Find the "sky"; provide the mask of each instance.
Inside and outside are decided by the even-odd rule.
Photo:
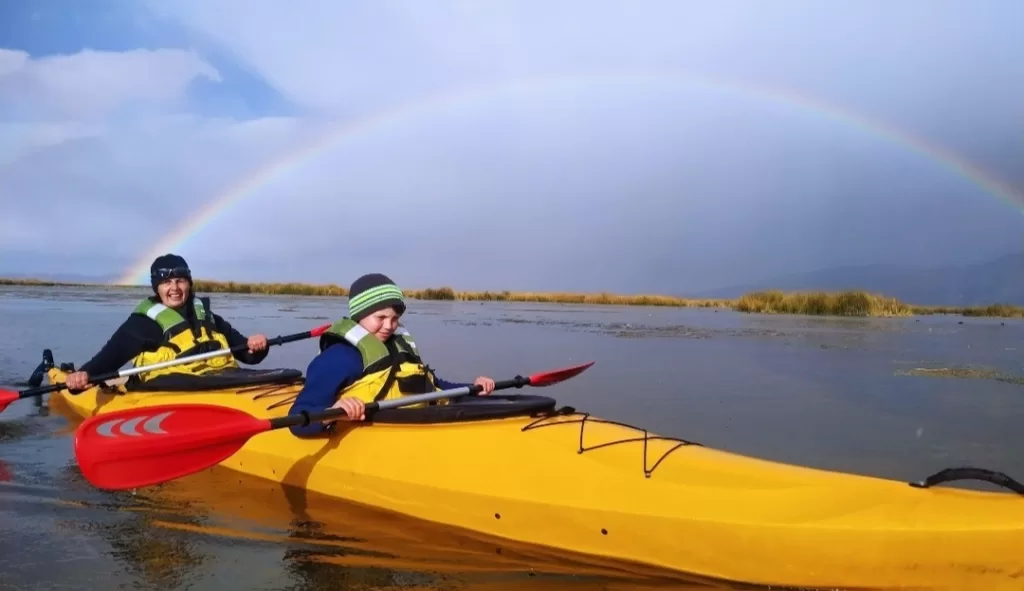
[[[1024,232],[1024,3],[1014,0],[661,1],[532,0],[450,1],[90,0],[25,0],[0,7],[0,275],[61,273],[123,279],[166,249],[185,256],[197,277],[243,281],[298,281],[346,285],[365,272],[385,272],[403,287],[685,293],[840,265],[889,264],[936,266],[979,261],[1023,249]]]

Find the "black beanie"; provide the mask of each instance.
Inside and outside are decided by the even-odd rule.
[[[168,277],[162,277],[157,274],[157,269],[169,269],[184,268],[186,271],[184,278],[188,279],[191,285],[191,274],[188,270],[188,265],[184,258],[178,255],[172,254],[165,254],[156,258],[151,265],[151,285],[154,291],[157,292],[157,286]],[[182,275],[173,275],[179,277]]]
[[[399,314],[404,313],[406,308],[403,295],[401,291],[390,278],[382,274],[372,273],[363,276],[354,281],[349,290],[349,318],[356,322],[375,312],[388,307],[394,307]]]

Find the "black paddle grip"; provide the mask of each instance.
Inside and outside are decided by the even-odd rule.
[[[289,335],[279,336],[268,340],[268,346],[273,346],[306,339],[312,337],[312,331],[304,331],[306,332]],[[247,345],[239,345],[237,350],[247,348]],[[234,347],[232,350],[236,350]]]
[[[528,379],[518,375],[511,379],[495,382],[494,390],[513,388],[522,388],[530,383],[529,377]],[[479,392],[482,388],[475,386],[474,393]]]

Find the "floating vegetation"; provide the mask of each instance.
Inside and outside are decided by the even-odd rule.
[[[942,378],[977,379],[987,379],[1024,386],[1024,377],[1001,372],[992,368],[958,367],[918,368],[897,370],[894,374],[905,376],[918,376]]]
[[[988,306],[970,307],[958,307],[914,306],[913,309],[915,315],[928,315],[937,314],[960,315],[970,317],[991,317],[1020,318],[1024,317],[1024,307],[1015,306],[1004,304],[993,304]]]

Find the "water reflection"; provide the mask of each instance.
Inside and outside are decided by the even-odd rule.
[[[177,523],[200,528],[207,519],[206,509],[191,502],[123,492],[99,493],[101,501],[78,501],[80,507],[91,510],[61,522],[60,526],[63,530],[89,534],[103,540],[109,548],[109,555],[125,566],[127,571],[153,587],[162,589],[182,587],[200,565],[212,559],[191,537],[166,528],[155,527],[163,520],[170,519]],[[57,484],[62,490],[81,491],[83,497],[96,496],[96,492],[82,476],[76,464],[72,462],[63,467]]]
[[[514,579],[518,589],[548,588],[551,579],[609,583],[629,581],[652,588],[670,583],[676,588],[722,588],[712,584],[654,568],[576,555],[553,549],[545,549],[415,520],[376,508],[366,507],[280,486],[216,467],[171,483],[151,493],[163,504],[188,502],[203,506],[206,514],[218,517],[191,531],[241,540],[282,542],[282,563],[296,590],[319,590],[349,585],[374,589],[485,588],[500,581]],[[230,487],[231,495],[210,494]],[[180,524],[169,526],[180,530]]]
[[[190,539],[162,529],[153,527],[154,518],[146,512],[128,513],[129,517],[109,523],[74,520],[68,524],[79,531],[88,531],[104,539],[110,547],[110,554],[127,566],[129,571],[138,576],[155,588],[180,588],[199,566],[209,559]]]

